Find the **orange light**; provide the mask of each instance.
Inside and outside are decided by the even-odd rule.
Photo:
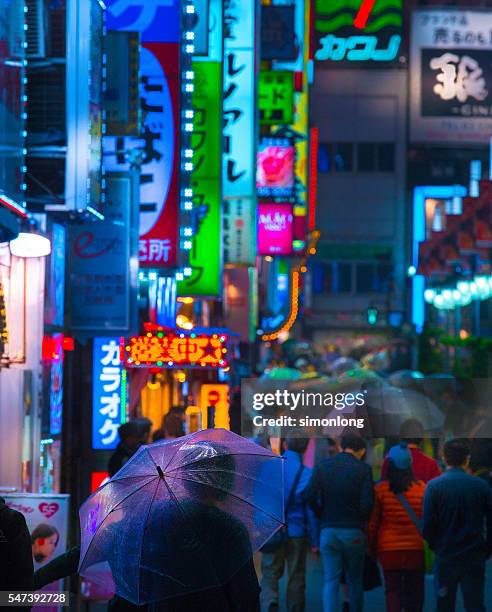
[[[299,297],[299,281],[300,275],[297,270],[292,270],[291,308],[289,316],[281,328],[269,334],[265,334],[261,337],[263,341],[267,341],[276,340],[282,333],[290,330],[297,318],[299,307],[298,303]]]

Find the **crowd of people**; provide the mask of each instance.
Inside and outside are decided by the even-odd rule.
[[[436,460],[425,454],[420,447],[422,438],[404,437],[390,449],[384,460],[381,480],[374,485],[372,469],[366,461],[367,442],[356,433],[348,432],[341,437],[335,451],[315,465],[313,472],[297,482],[295,478],[307,441],[286,440],[285,485],[286,500],[292,499],[291,488],[295,488],[293,499],[285,510],[289,537],[276,552],[263,555],[261,588],[262,610],[269,612],[280,610],[279,579],[287,562],[287,588],[286,599],[288,612],[305,611],[304,594],[307,540],[311,533],[318,534],[311,538],[312,550],[321,552],[324,580],[322,598],[324,612],[337,612],[341,609],[352,612],[363,611],[365,590],[379,586],[382,573],[387,612],[420,612],[424,610],[425,574],[431,571],[434,575],[436,608],[438,612],[451,612],[455,610],[457,591],[461,587],[465,610],[472,612],[484,611],[485,564],[492,552],[492,492],[488,481],[471,474],[469,469],[471,453],[469,443],[463,439],[448,440],[443,447],[444,472]],[[313,531],[311,512],[317,525]],[[291,456],[295,447],[297,458]]]
[[[492,492],[487,481],[470,473],[470,446],[465,439],[449,439],[442,448],[443,470],[437,461],[422,451],[418,425],[402,428],[400,442],[389,448],[383,463],[379,482],[374,483],[373,470],[367,458],[368,443],[357,432],[347,431],[337,440],[325,440],[323,455],[310,467],[305,466],[308,439],[294,438],[283,439],[285,527],[261,548],[261,578],[257,579],[253,559],[224,585],[189,599],[167,601],[159,606],[145,606],[145,610],[215,610],[219,598],[224,611],[273,612],[281,609],[280,582],[286,569],[286,608],[288,612],[305,611],[306,572],[308,551],[321,556],[324,583],[321,598],[324,612],[362,612],[364,605],[365,591],[384,584],[386,612],[421,612],[424,608],[426,573],[432,571],[434,575],[436,610],[450,612],[455,609],[457,590],[461,588],[465,609],[471,612],[484,611],[485,565],[492,551]],[[73,548],[33,573],[32,542],[23,517],[0,501],[0,558],[6,562],[0,564],[0,590],[29,590],[41,588],[56,579],[77,573],[81,547]],[[120,443],[110,460],[110,474],[114,475],[138,449],[151,438],[151,423],[146,419],[136,419],[120,427]],[[156,439],[174,439],[184,434],[181,415],[171,411]],[[111,611],[142,609],[117,597],[110,604]]]

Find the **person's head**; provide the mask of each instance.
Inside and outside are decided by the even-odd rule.
[[[38,563],[42,563],[48,561],[53,555],[59,541],[59,532],[54,526],[46,524],[39,524],[33,531],[31,535],[32,553],[34,560]]]
[[[341,448],[343,452],[347,452],[353,455],[358,459],[361,460],[366,453],[367,446],[366,442],[358,433],[347,431],[341,436],[340,443]]]
[[[283,446],[284,450],[292,451],[302,455],[306,450],[310,439],[305,438],[287,437],[284,441]]]
[[[236,465],[233,455],[229,453],[227,448],[218,443],[206,441],[201,441],[188,445],[185,470],[193,469],[193,480],[188,477],[184,484],[194,499],[210,504],[223,501],[228,497],[234,486]]]
[[[145,417],[139,417],[131,420],[131,422],[135,423],[138,427],[140,431],[141,444],[148,444],[152,427],[152,421]]]
[[[406,442],[403,442],[398,445],[392,446],[387,455],[388,465],[387,477],[391,491],[397,494],[405,492],[415,480],[412,465],[412,455]]]
[[[464,439],[453,439],[445,443],[443,453],[445,462],[448,467],[466,469],[469,464],[471,451],[469,443]]]
[[[163,439],[165,439],[165,437],[164,430],[162,428],[155,430],[152,434],[152,441],[153,443]]]
[[[400,428],[400,440],[409,444],[420,445],[424,438],[424,429],[422,424],[419,420],[414,418],[410,418],[403,422]]]
[[[175,412],[170,412],[166,414],[163,420],[163,431],[165,439],[175,439],[184,436],[185,434],[183,421],[180,414]]]
[[[118,432],[120,440],[128,449],[132,451],[136,451],[140,447],[142,443],[142,433],[141,426],[133,420],[123,424],[118,428]]]

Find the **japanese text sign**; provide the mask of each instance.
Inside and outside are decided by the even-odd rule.
[[[195,366],[211,368],[223,368],[227,366],[227,350],[226,346],[227,336],[216,334],[192,334],[188,336],[181,334],[147,333],[147,335],[132,337],[125,344],[126,366],[131,367],[145,367],[149,366],[168,367],[191,367]]]
[[[376,65],[397,60],[402,38],[403,14],[403,0],[314,0],[314,24],[316,44],[315,57],[321,67],[329,67],[342,63],[346,67],[351,64],[370,63]]]
[[[177,0],[113,0],[108,3],[108,15],[107,26],[109,30],[124,30],[140,32],[142,43],[140,50],[140,97],[144,123],[139,137],[105,138],[105,155],[106,169],[115,171],[128,169],[135,162],[141,167],[140,184],[140,229],[139,258],[141,267],[158,268],[175,265],[177,253],[179,178],[179,119],[180,97],[179,45],[180,37],[180,6]]]
[[[258,254],[263,255],[288,255],[292,253],[293,230],[293,213],[291,205],[283,203],[270,203],[266,204],[260,203],[258,207]]]
[[[92,416],[92,449],[112,449],[116,447],[118,442],[118,429],[126,417],[126,374],[123,370],[120,355],[120,338],[110,337],[103,338],[95,337],[93,343],[93,373]]]
[[[294,72],[285,71],[270,71],[260,71],[258,91],[258,100],[260,124],[270,125],[291,124],[293,119]]]
[[[414,12],[412,24],[410,83],[411,93],[411,140],[416,142],[488,143],[492,130],[492,15],[484,12],[445,10],[419,10]]]

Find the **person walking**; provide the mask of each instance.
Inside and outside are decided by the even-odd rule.
[[[374,502],[374,489],[371,468],[362,461],[366,453],[366,442],[356,433],[348,432],[341,437],[340,444],[342,452],[324,460],[314,468],[312,479],[307,492],[307,498],[315,514],[319,518],[321,530],[320,545],[324,574],[323,606],[325,612],[339,612],[339,600],[340,580],[343,572],[348,583],[350,612],[362,612],[364,593],[363,579],[366,548],[366,540],[365,529],[370,517]]]
[[[441,475],[441,470],[437,461],[423,452],[421,448],[424,438],[424,430],[423,426],[419,420],[412,418],[402,423],[400,430],[400,441],[406,443],[412,455],[412,469],[416,479],[425,483]],[[388,457],[386,457],[383,463],[381,475],[382,479],[386,479],[388,468]]]
[[[274,612],[279,610],[279,583],[287,564],[287,586],[286,599],[288,612],[303,612],[305,608],[306,562],[310,539],[313,549],[317,544],[317,532],[314,517],[305,499],[306,490],[311,478],[312,470],[303,465],[303,455],[308,445],[308,439],[288,438],[283,442],[284,454],[284,489],[286,534],[277,545],[272,547],[266,546],[262,554],[261,569],[262,573],[261,586],[261,603],[263,612]]]
[[[375,488],[376,499],[369,527],[369,547],[371,556],[378,558],[384,574],[386,607],[387,612],[421,612],[423,608],[425,576],[424,545],[421,533],[421,520],[425,483],[416,480],[412,468],[412,453],[403,441],[400,445],[391,448],[387,457],[388,462],[387,479],[377,484]]]
[[[134,420],[123,424],[118,429],[118,433],[120,441],[117,446],[108,463],[108,472],[111,479],[134,454],[142,444],[143,433],[142,422]]]
[[[449,612],[455,610],[456,594],[459,585],[462,591],[465,609],[470,612],[478,612],[485,611],[484,597],[485,579],[485,563],[492,551],[492,493],[488,484],[483,480],[467,473],[470,459],[470,448],[467,440],[455,439],[447,442],[444,446],[444,458],[447,468],[446,473],[428,483],[424,498],[423,534],[435,554],[434,573],[438,612]]]

